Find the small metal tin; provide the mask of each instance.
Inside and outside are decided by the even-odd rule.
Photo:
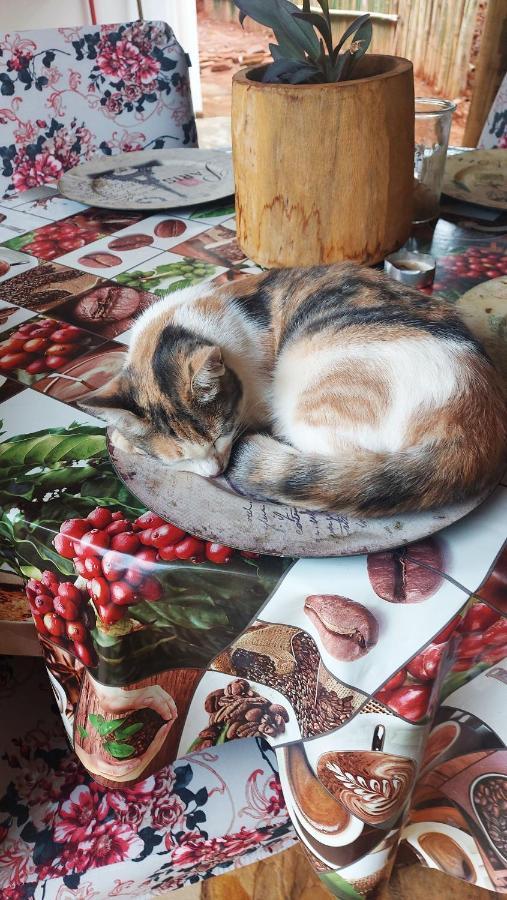
[[[401,250],[385,258],[384,265],[384,271],[393,279],[416,288],[431,285],[434,279],[436,266],[436,260],[428,254],[424,254],[405,250]]]

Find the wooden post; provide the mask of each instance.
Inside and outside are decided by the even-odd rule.
[[[476,147],[490,109],[503,77],[507,69],[507,0],[489,0],[487,8],[486,21],[480,47],[475,81],[470,108],[464,135],[464,145],[470,147]]]

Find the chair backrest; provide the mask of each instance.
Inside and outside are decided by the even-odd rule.
[[[507,148],[507,72],[503,79],[489,113],[488,117],[484,126],[477,146],[484,149],[497,148]]]
[[[0,33],[0,197],[9,197],[27,189],[56,181],[66,170],[97,155],[144,149],[191,147],[198,145],[188,75],[188,59],[168,25],[162,22],[137,21],[128,23]]]

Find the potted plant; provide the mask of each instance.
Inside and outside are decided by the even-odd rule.
[[[414,135],[414,97],[412,64],[409,60],[387,55],[365,54],[371,39],[371,22],[368,14],[358,17],[334,46],[328,0],[318,0],[321,13],[310,7],[310,0],[304,0],[302,10],[289,0],[235,0],[242,21],[248,15],[272,30],[278,43],[269,44],[274,62],[261,68],[240,70],[233,78],[232,105],[233,154],[236,190],[238,242],[251,259],[266,267],[323,264],[349,259],[374,264],[404,243],[410,232],[412,213]]]

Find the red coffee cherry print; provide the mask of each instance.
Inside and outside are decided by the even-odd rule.
[[[148,511],[137,518],[134,522],[134,529],[137,531],[143,531],[147,529],[153,529],[166,524],[164,519],[152,512]]]
[[[35,611],[42,616],[53,611],[53,599],[50,595],[41,593],[35,596],[31,601],[31,605],[34,611]]]
[[[62,637],[65,633],[65,621],[55,612],[46,613],[43,618],[44,625],[51,636],[56,637]]]
[[[124,581],[114,582],[110,587],[110,594],[112,602],[120,606],[125,606],[135,604],[137,601],[136,595],[132,587]]]
[[[159,548],[158,553],[159,558],[164,561],[172,561],[178,558],[176,554],[176,544],[171,544]]]
[[[155,564],[157,560],[157,551],[154,549],[147,549],[142,550],[138,551],[135,555],[135,559],[139,561],[143,568],[148,569],[153,569]]]
[[[109,535],[105,532],[97,529],[93,529],[84,535],[79,544],[79,551],[78,555],[83,557],[96,555],[101,555],[105,550],[109,548],[110,542]]]
[[[87,569],[85,566],[86,560],[79,559],[78,557],[74,557],[73,562],[76,572],[81,576],[89,580],[91,573],[89,574]]]
[[[121,607],[113,604],[98,605],[98,613],[102,622],[107,625],[112,625],[124,618],[124,612]]]
[[[122,511],[116,511],[112,513],[112,520],[115,521],[121,520],[125,517]]]
[[[134,554],[140,547],[140,543],[136,534],[123,532],[112,537],[111,548],[125,554]]]
[[[66,627],[66,633],[69,640],[83,643],[86,641],[88,633],[86,628],[83,622],[78,620],[73,621],[68,621]]]
[[[126,568],[127,562],[122,554],[114,550],[107,551],[102,560],[102,571],[106,579],[111,582],[117,581],[121,579]]]
[[[94,556],[85,557],[83,564],[84,571],[84,575],[88,580],[94,577],[102,575],[102,569],[101,562],[99,558]]]
[[[71,601],[64,598],[57,594],[53,602],[53,606],[56,613],[64,619],[70,621],[77,620],[79,613],[79,609],[77,605]]]
[[[89,667],[93,667],[95,664],[95,659],[93,654],[91,650],[87,644],[79,642],[75,642],[73,646],[75,652],[77,656],[85,666]]]
[[[176,545],[176,555],[178,559],[186,560],[204,558],[205,552],[205,547],[204,542],[192,536],[188,536]]]
[[[139,587],[145,577],[146,577],[139,567],[135,566],[132,566],[125,572],[124,579],[128,584],[135,588]]]
[[[148,575],[142,583],[139,589],[139,593],[141,597],[149,602],[157,602],[162,596],[163,591],[160,582],[155,578]]]
[[[474,603],[467,612],[460,627],[460,631],[468,632],[481,631],[485,630],[492,624],[497,621],[499,617],[499,613],[484,603]]]
[[[58,595],[64,599],[72,602],[79,607],[83,599],[82,595],[78,588],[72,582],[63,582],[58,585],[57,591]]]
[[[28,580],[25,586],[25,591],[27,596],[30,601],[39,593],[44,591],[44,587],[42,582],[32,578]]]
[[[396,689],[389,697],[388,705],[401,716],[411,721],[415,722],[422,718],[426,713],[431,695],[431,690],[429,686],[423,685],[409,685]]]
[[[162,525],[151,529],[151,538],[150,543],[157,548],[163,547],[170,543],[175,543],[185,537],[186,533],[185,531],[169,523],[166,523]]]
[[[108,525],[106,530],[108,535],[111,537],[118,535],[124,532],[132,532],[132,525],[128,520],[124,519],[119,519],[112,522]]]
[[[72,559],[76,554],[77,548],[71,538],[64,534],[58,533],[53,540],[53,545],[58,553],[65,558]]]
[[[102,606],[110,602],[110,590],[109,585],[105,578],[98,577],[91,580],[88,584],[88,589],[93,600]]]
[[[42,584],[46,586],[50,592],[54,595],[58,590],[59,584],[58,577],[54,573],[49,570],[42,572],[41,579]]]
[[[141,543],[146,546],[152,546],[152,541],[153,529],[147,529],[138,533],[138,537]]]
[[[105,507],[97,507],[96,509],[89,513],[87,517],[93,528],[98,529],[104,529],[112,522],[112,513]]]
[[[36,629],[41,635],[48,636],[49,632],[44,623],[43,616],[36,613],[32,611],[32,615]]]
[[[233,551],[230,547],[216,543],[208,542],[207,541],[205,550],[207,559],[218,564],[224,564],[230,562],[233,555]]]

